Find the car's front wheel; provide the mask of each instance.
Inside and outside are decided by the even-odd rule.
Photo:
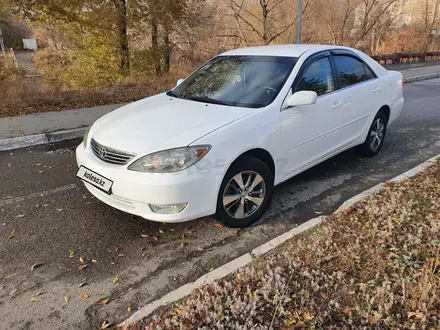
[[[273,174],[267,165],[263,162],[253,157],[242,157],[232,164],[225,176],[222,182],[218,196],[217,204],[216,219],[228,227],[241,228],[249,226],[258,220],[264,214],[267,209],[273,194],[274,178]]]

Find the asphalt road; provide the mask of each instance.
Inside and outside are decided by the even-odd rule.
[[[393,177],[440,153],[440,79],[405,85],[406,104],[401,117],[390,127],[385,145],[379,155],[371,159],[358,158],[352,150],[343,153],[277,187],[271,208],[259,224],[249,229],[237,230],[216,227],[213,218],[205,218],[186,223],[171,225],[149,222],[113,209],[93,198],[75,177],[76,168],[73,147],[24,149],[0,154],[0,329],[97,329],[104,319],[115,324],[130,316],[127,307],[131,303],[131,313],[155,299],[242,254],[314,216],[317,211],[328,215],[350,197],[378,183]],[[95,304],[103,297],[110,299],[106,305]],[[79,294],[87,294],[89,299],[80,299]],[[31,271],[31,266],[39,263],[43,264]],[[87,265],[82,271],[77,268],[81,265]],[[81,282],[87,283],[79,288]]]

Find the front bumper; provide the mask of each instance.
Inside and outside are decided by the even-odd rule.
[[[84,184],[93,195],[105,203],[120,210],[137,215],[149,220],[163,222],[182,222],[210,215],[215,213],[219,188],[222,180],[227,169],[226,165],[207,170],[201,170],[195,165],[181,172],[161,174],[144,173],[128,170],[127,166],[119,166],[106,163],[96,157],[89,148],[85,148],[81,143],[76,150],[76,155],[78,166],[82,165],[114,182],[110,195],[87,183]],[[187,207],[182,212],[175,214],[163,214],[155,213],[150,209],[150,204],[166,205],[188,203]]]

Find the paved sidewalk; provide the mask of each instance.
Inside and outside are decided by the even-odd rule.
[[[87,127],[99,118],[109,112],[123,105],[119,104],[117,105],[108,105],[89,108],[52,112],[48,112],[37,114],[33,114],[14,117],[10,117],[0,118],[0,140],[2,139],[45,133],[78,128]]]
[[[404,64],[400,64],[390,65],[384,66],[389,70],[400,71],[405,79],[420,76],[432,74],[440,73],[440,62],[421,62],[423,63]]]
[[[123,105],[121,104],[88,108],[50,112],[13,117],[0,118],[0,151],[66,140],[78,138],[82,135],[84,128],[90,125],[100,117],[113,110]],[[424,63],[400,64],[385,66],[389,70],[401,71],[405,79],[434,74],[440,74],[440,62],[428,62]]]

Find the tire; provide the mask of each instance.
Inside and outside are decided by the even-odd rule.
[[[243,228],[251,225],[261,218],[269,206],[273,194],[274,180],[274,175],[265,163],[253,157],[244,156],[233,163],[225,175],[220,188],[217,201],[217,208],[215,218],[227,227],[236,228]]]
[[[364,143],[357,148],[359,155],[366,157],[372,157],[378,154],[382,147],[386,136],[387,130],[388,119],[386,115],[383,111],[379,111],[375,117],[371,126],[368,132],[367,138]]]

